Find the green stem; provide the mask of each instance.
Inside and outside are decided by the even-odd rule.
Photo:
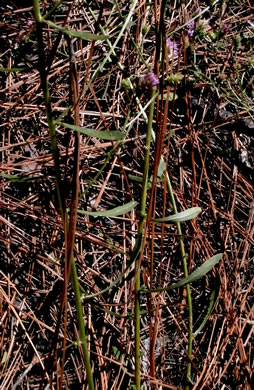
[[[61,191],[61,181],[60,172],[59,153],[57,143],[55,124],[53,117],[46,70],[46,66],[44,49],[42,29],[43,20],[40,13],[39,0],[33,0],[34,13],[36,24],[36,30],[39,54],[40,74],[42,88],[48,124],[51,143],[51,147],[54,159],[55,179],[58,201],[62,219],[63,226],[65,226],[65,220],[66,222],[66,226],[67,232],[69,223],[67,214],[65,211],[64,198]],[[75,303],[77,311],[77,316],[79,328],[81,344],[84,356],[87,378],[89,389],[94,390],[94,386],[92,373],[86,339],[82,306],[80,294],[80,289],[76,267],[73,256],[71,254],[71,279],[75,297]]]
[[[72,285],[74,292],[75,298],[75,302],[77,313],[77,317],[79,328],[80,339],[83,352],[86,370],[88,384],[90,390],[94,390],[94,385],[92,372],[91,367],[89,354],[87,345],[85,329],[83,314],[82,302],[81,298],[80,289],[76,267],[76,265],[74,260],[72,257],[71,268],[71,279]]]
[[[192,301],[190,285],[186,285],[187,295],[187,300],[189,316],[189,324],[188,347],[188,356],[190,360],[192,358],[192,352],[193,330],[193,318]],[[185,250],[182,233],[181,227],[181,223],[176,223],[177,230],[179,237],[180,250],[182,259],[184,274],[185,277],[188,277],[188,269]],[[166,177],[167,185],[173,207],[174,213],[178,213],[175,199],[174,194],[169,176],[166,171]],[[136,99],[140,111],[147,122],[150,121],[146,114],[137,96]],[[187,364],[187,369],[186,376],[188,382],[191,375],[191,362],[189,361]],[[156,141],[156,137],[153,130],[151,130],[151,134],[154,142]],[[189,385],[187,385],[185,390],[189,390]],[[151,105],[154,100],[154,94],[151,103]],[[165,164],[162,156],[161,161]],[[134,88],[131,84],[131,90]]]
[[[148,185],[148,178],[150,155],[150,150],[152,135],[152,126],[154,110],[155,103],[155,99],[152,98],[156,95],[156,91],[153,87],[152,92],[152,96],[151,103],[149,108],[149,112],[147,130],[144,161],[143,182],[141,198],[140,213],[140,220],[137,241],[141,243],[139,246],[139,254],[141,253],[143,245],[146,214],[146,205]],[[136,265],[135,270],[135,380],[136,390],[140,390],[141,386],[140,381],[140,266],[141,258],[137,257]]]
[[[192,354],[193,332],[193,318],[192,301],[190,284],[187,284],[186,286],[189,317],[189,323],[188,346],[188,358],[191,360],[192,358]],[[186,254],[182,234],[181,223],[177,221],[176,225],[178,234],[180,238],[179,237],[180,250],[182,259],[184,274],[184,278],[188,277],[188,268],[186,258]],[[167,184],[171,200],[173,206],[173,210],[175,214],[178,212],[174,194],[168,172],[166,178],[167,180]],[[188,360],[187,367],[186,378],[188,383],[191,376],[191,361]],[[189,390],[189,384],[187,384],[184,390]]]
[[[61,182],[59,164],[59,152],[57,144],[55,125],[52,112],[48,83],[46,69],[46,65],[44,47],[43,40],[41,16],[39,6],[39,0],[33,0],[35,20],[36,22],[36,30],[38,46],[39,62],[39,68],[44,101],[46,114],[49,128],[49,132],[51,143],[51,147],[53,155],[54,161],[54,169],[56,188],[58,201],[61,214],[63,221],[65,217],[64,214],[64,202],[61,193]]]
[[[33,0],[33,4],[34,16],[37,23],[41,23],[42,19],[40,11],[40,7],[39,5],[40,1],[38,0]]]

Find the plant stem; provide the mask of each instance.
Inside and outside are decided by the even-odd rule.
[[[61,191],[61,182],[59,164],[59,152],[57,144],[55,125],[52,112],[48,82],[47,77],[45,55],[44,46],[43,41],[41,16],[39,8],[39,0],[33,0],[34,12],[35,19],[36,23],[36,30],[38,46],[39,64],[40,77],[41,81],[41,86],[43,93],[46,114],[49,128],[49,132],[51,143],[51,147],[54,159],[54,168],[56,188],[58,201],[62,219],[64,220],[64,203]]]
[[[77,318],[79,327],[80,339],[83,352],[86,370],[87,379],[89,387],[90,390],[94,390],[93,376],[92,373],[89,354],[87,345],[85,329],[83,314],[82,303],[81,298],[80,289],[76,267],[76,265],[74,260],[72,257],[71,268],[71,281],[75,296],[75,302],[77,313]]]
[[[191,359],[192,357],[192,343],[193,335],[192,337],[193,331],[193,319],[192,302],[190,285],[186,285],[187,295],[187,300],[189,315],[189,324],[188,347],[188,358]],[[181,223],[177,223],[176,226],[179,237],[180,249],[182,259],[184,274],[186,278],[188,275],[188,269],[184,244],[183,240],[181,227]],[[173,207],[174,213],[178,213],[174,195],[174,194],[169,176],[166,171],[166,177],[167,185]],[[136,96],[137,103],[140,110],[145,120],[148,122],[149,120],[138,98]],[[191,373],[191,362],[187,362],[187,371],[186,373],[187,381],[189,380]],[[151,128],[151,135],[154,142],[156,141],[156,137],[154,132]],[[154,100],[155,95],[154,94],[152,100],[151,98],[151,103],[150,108]],[[166,165],[164,162],[163,157],[161,157],[161,161]],[[189,390],[189,386],[187,385],[185,390]]]
[[[144,239],[144,232],[146,216],[146,205],[148,185],[148,178],[150,155],[150,148],[152,136],[152,124],[154,111],[155,99],[151,99],[151,103],[149,109],[149,114],[148,119],[146,140],[145,149],[144,163],[143,180],[140,210],[140,220],[138,233],[137,242],[141,241],[141,245],[139,247],[139,251],[138,255],[142,254],[142,251]],[[141,256],[139,256],[136,261],[135,274],[135,380],[136,390],[140,390],[140,335],[140,274]],[[151,96],[152,98],[156,95],[156,91],[153,87]]]
[[[65,211],[64,197],[61,191],[61,183],[60,170],[59,155],[57,143],[55,124],[53,117],[47,77],[45,56],[42,31],[43,20],[40,13],[39,0],[33,0],[34,13],[36,24],[36,30],[38,46],[39,56],[40,71],[41,85],[43,92],[45,107],[49,129],[51,143],[51,147],[54,158],[55,182],[56,184],[57,196],[63,224],[67,231],[64,237],[68,237],[69,229],[69,221],[67,213]],[[81,345],[83,351],[85,363],[88,384],[90,390],[94,390],[94,386],[92,373],[86,339],[85,329],[81,299],[80,294],[80,289],[76,267],[72,253],[69,254],[71,261],[71,280],[74,291],[78,322],[80,335]],[[65,244],[68,245],[68,239]],[[70,252],[73,252],[72,248]]]
[[[193,331],[193,318],[192,301],[190,284],[187,284],[186,286],[189,317],[189,323],[188,346],[188,357],[191,361],[192,357],[192,353]],[[184,277],[188,277],[188,268],[186,258],[186,254],[182,234],[181,223],[177,221],[176,225],[179,238],[180,249],[182,260],[184,273]],[[178,212],[176,203],[170,179],[167,173],[167,184],[171,200],[173,206],[173,210],[175,214]],[[186,378],[188,383],[191,376],[191,363],[192,362],[188,361],[187,366]],[[187,384],[184,390],[189,390],[189,384]]]

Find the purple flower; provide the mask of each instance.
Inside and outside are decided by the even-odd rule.
[[[148,72],[145,78],[145,82],[148,84],[153,85],[151,86],[156,87],[158,84],[159,86],[159,80],[156,75],[152,72]]]
[[[224,32],[229,32],[231,29],[229,25],[227,24],[223,24],[223,28]]]
[[[174,41],[173,41],[169,38],[166,40],[166,44],[170,52],[170,57],[173,59],[177,57],[178,57],[179,51],[178,44]]]
[[[27,26],[30,27],[32,27],[34,24],[34,20],[30,19],[27,21]]]
[[[194,36],[195,30],[195,21],[193,20],[189,22],[187,26],[187,33],[190,38],[192,38]]]

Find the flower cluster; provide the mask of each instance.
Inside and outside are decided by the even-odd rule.
[[[145,77],[145,83],[154,87],[158,86],[159,84],[159,80],[156,75],[152,72],[148,72],[146,76]]]
[[[187,33],[189,37],[189,38],[193,38],[195,31],[195,21],[193,20],[189,22],[187,26]]]
[[[178,44],[174,41],[172,41],[169,37],[166,41],[166,44],[170,52],[170,56],[172,59],[177,58],[179,53],[179,49]]]
[[[225,33],[229,32],[231,29],[229,25],[225,23],[223,25],[223,29]]]
[[[29,27],[33,27],[34,25],[34,20],[30,19],[27,21],[27,26]]]

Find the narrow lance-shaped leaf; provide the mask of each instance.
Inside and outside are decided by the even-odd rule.
[[[164,174],[166,166],[164,161],[162,157],[160,160],[160,161],[158,169],[158,173],[157,175],[160,179],[163,178],[163,174]]]
[[[98,139],[113,141],[117,141],[122,140],[125,136],[126,135],[122,132],[114,131],[100,131],[88,128],[81,127],[79,126],[73,125],[58,121],[55,121],[55,123],[64,127],[78,132],[85,135],[97,138]]]
[[[2,68],[1,66],[0,71],[1,72],[20,72],[26,70],[26,68]]]
[[[213,289],[210,297],[209,306],[206,314],[202,322],[198,328],[193,334],[193,338],[194,338],[201,332],[208,320],[218,300],[220,292],[220,283],[218,280],[218,287],[217,285],[215,289]]]
[[[131,181],[139,183],[143,183],[143,177],[139,177],[129,174],[128,177]],[[153,176],[151,175],[148,181],[147,189],[148,188],[149,190],[152,186],[152,184]],[[158,177],[157,183],[159,183],[162,179]]]
[[[15,175],[8,174],[2,173],[0,173],[0,176],[12,182],[16,182],[20,183],[34,181],[37,179],[39,179],[39,177],[33,178],[35,177],[23,176],[23,177]]]
[[[172,223],[185,222],[192,219],[196,218],[201,212],[203,210],[199,207],[195,207],[191,208],[175,214],[171,216],[160,218],[155,219],[151,219],[151,222],[156,223]]]
[[[154,292],[158,292],[167,291],[173,289],[174,289],[185,286],[185,285],[195,281],[199,279],[208,273],[221,259],[223,255],[223,253],[219,253],[219,254],[213,256],[194,271],[187,277],[178,282],[171,285],[167,287],[158,289],[152,290],[141,289],[141,291],[148,293]]]
[[[63,33],[73,37],[79,38],[83,40],[89,40],[87,41],[94,40],[104,40],[108,39],[108,36],[104,35],[99,35],[81,31],[71,30],[55,24],[53,22],[46,20],[45,19],[45,23],[46,23],[51,27],[60,31]]]
[[[163,159],[161,159],[159,164],[157,177],[160,181],[161,180],[163,179],[163,175],[165,171],[165,163]],[[141,183],[143,182],[143,178],[141,175],[140,177],[129,174],[128,177],[130,180],[136,182]],[[152,184],[153,177],[152,175],[149,180]]]
[[[129,212],[136,207],[137,203],[136,201],[132,201],[130,202],[125,204],[109,210],[101,211],[89,211],[77,210],[77,213],[82,215],[86,215],[96,217],[114,217],[122,215]]]
[[[129,174],[128,177],[131,181],[139,183],[142,183],[143,181],[143,177],[140,177]]]

